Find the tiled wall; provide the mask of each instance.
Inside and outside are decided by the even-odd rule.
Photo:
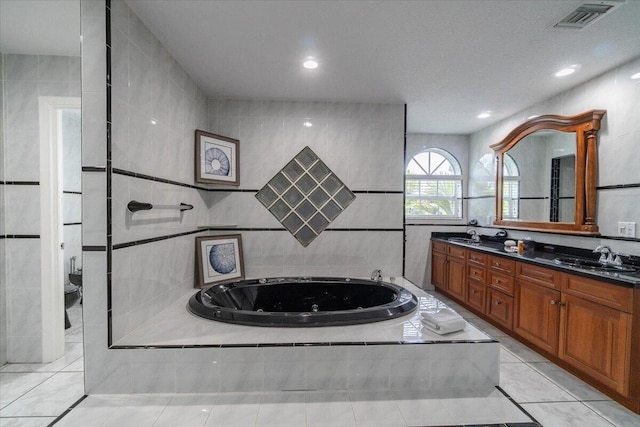
[[[0,238],[0,366],[7,362],[7,335],[8,331],[7,310],[7,303],[6,274],[7,268],[5,246],[5,238]],[[4,109],[4,56],[0,53],[0,181],[4,182]],[[0,237],[5,235],[4,229],[5,213],[4,185],[0,185]]]
[[[502,139],[513,129],[532,115],[547,114],[573,115],[592,109],[604,109],[608,111],[604,118],[598,136],[599,175],[598,184],[597,221],[602,236],[598,238],[565,237],[551,234],[510,231],[513,237],[531,237],[540,241],[579,247],[593,248],[599,244],[608,244],[616,251],[640,255],[640,226],[636,230],[636,241],[611,240],[606,237],[617,237],[617,221],[634,221],[640,225],[640,186],[640,169],[636,166],[640,160],[640,153],[637,149],[637,136],[640,132],[640,82],[629,77],[640,70],[640,58],[613,69],[590,81],[535,105],[493,125],[471,135],[471,163],[475,162],[483,155],[492,153],[489,145]],[[469,217],[480,221],[488,215],[488,206],[474,200],[469,202]],[[495,203],[491,198],[490,207]]]
[[[40,254],[40,222],[39,103],[38,96],[59,96],[80,97],[80,59],[76,57],[46,56],[7,54],[3,56],[3,112],[6,120],[4,124],[2,187],[5,209],[1,234],[5,253],[3,269],[6,290],[1,304],[6,304],[7,330],[7,360],[19,362],[42,362],[42,325]]]
[[[402,274],[402,218],[404,105],[217,99],[210,99],[209,104],[209,129],[213,132],[240,140],[240,189],[250,191],[211,192],[210,218],[211,224],[236,224],[242,235],[247,277],[257,277],[282,275],[369,276],[374,268],[381,268],[385,275],[398,276]],[[305,249],[255,197],[256,190],[261,188],[305,147],[309,146],[318,156],[356,195],[356,199]]]
[[[463,219],[447,220],[418,219],[406,218],[405,269],[405,277],[424,289],[432,288],[430,281],[431,274],[430,251],[430,241],[431,233],[437,231],[449,231],[460,232],[465,230],[467,204],[468,200],[463,200]],[[448,151],[459,161],[463,174],[463,195],[468,195],[469,146],[469,137],[465,135],[419,134],[408,134],[406,140],[406,159],[407,165],[412,157],[429,148],[438,148]]]
[[[112,204],[111,217],[113,252],[111,293],[112,338],[114,342],[169,305],[178,297],[194,286],[194,234],[161,240],[157,239],[196,231],[198,225],[207,224],[209,216],[208,193],[194,187],[194,129],[207,129],[207,100],[182,68],[125,3],[119,1],[112,3],[111,49],[112,55],[111,67],[112,155]],[[194,206],[194,210],[182,211],[176,209],[129,212],[126,206],[131,199],[158,205],[175,205],[186,203]]]

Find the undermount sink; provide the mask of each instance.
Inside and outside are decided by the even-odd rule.
[[[448,241],[456,243],[473,244],[478,244],[481,242],[476,242],[472,240],[474,239],[468,238],[455,237],[452,237],[448,238]]]
[[[637,270],[632,267],[623,265],[619,266],[602,264],[598,261],[580,258],[565,257],[567,258],[557,258],[553,261],[557,264],[562,265],[566,265],[579,268],[589,269],[595,271],[618,272],[633,272]]]

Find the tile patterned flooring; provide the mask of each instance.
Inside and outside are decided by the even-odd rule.
[[[78,322],[79,312],[70,313],[73,326],[67,333],[67,352],[64,357],[50,364],[6,365],[0,368],[0,426],[45,426],[55,421],[56,427],[91,426],[373,426],[515,425],[522,427],[536,425],[520,408],[545,427],[640,426],[640,416],[634,414],[573,376],[444,297],[438,296],[463,315],[469,322],[486,331],[501,341],[501,389],[511,397],[507,399],[499,389],[474,389],[443,393],[423,392],[268,392],[260,393],[93,395],[86,398],[62,418],[55,420],[82,396],[82,329]]]

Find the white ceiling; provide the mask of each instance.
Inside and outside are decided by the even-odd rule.
[[[130,5],[208,95],[255,98],[408,103],[408,132],[433,133],[470,133],[640,55],[640,0],[630,0],[582,31],[548,29],[580,4],[580,0],[479,1],[445,0],[417,1],[229,1],[127,0]],[[561,80],[551,76],[556,70],[570,64],[582,64],[580,72]],[[320,68],[310,73],[299,65],[308,54],[320,59]],[[496,112],[490,120],[479,120],[476,116],[485,109]]]
[[[128,0],[129,4],[208,96],[297,100],[315,100],[408,103],[408,131],[416,133],[470,133],[589,79],[620,64],[640,56],[640,0],[630,0],[582,31],[556,30],[548,28],[579,5],[581,0],[298,1]],[[4,52],[18,52],[20,43],[35,44],[22,53],[44,53],[47,48],[58,54],[77,54],[78,1],[0,0],[0,49]],[[562,80],[551,76],[556,70],[570,64],[582,64],[580,71]],[[322,62],[317,70],[311,71],[301,69],[301,60],[311,54]],[[475,117],[484,110],[494,110],[492,118],[481,120]],[[48,47],[35,45],[47,41]]]

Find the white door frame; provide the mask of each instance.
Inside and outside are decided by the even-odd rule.
[[[55,360],[63,355],[65,349],[64,328],[64,268],[62,198],[62,142],[58,116],[61,109],[81,109],[81,101],[80,97],[64,97],[42,96],[39,99],[40,139],[40,219],[41,259],[41,296],[42,318],[42,362],[47,363]]]

